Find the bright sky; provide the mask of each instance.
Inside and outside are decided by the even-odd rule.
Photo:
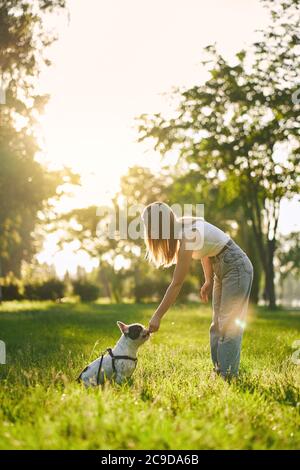
[[[42,120],[42,133],[45,139],[46,159],[53,164],[66,164],[82,175],[83,186],[70,204],[76,207],[102,203],[117,190],[120,177],[131,165],[138,164],[159,169],[160,158],[152,152],[145,154],[145,147],[135,142],[137,135],[133,128],[134,117],[142,113],[160,112],[167,109],[167,100],[163,93],[168,92],[175,86],[190,86],[203,80],[206,76],[200,64],[203,55],[202,50],[206,45],[216,42],[221,52],[229,57],[255,39],[255,30],[265,26],[267,15],[258,0],[69,0],[70,22],[65,14],[55,20],[60,39],[52,48],[51,56],[54,64],[41,77],[42,88],[52,96]],[[56,261],[59,270],[63,272],[68,256],[63,256],[64,260]],[[52,249],[49,245],[46,249],[49,255]],[[78,260],[72,259],[75,267]]]

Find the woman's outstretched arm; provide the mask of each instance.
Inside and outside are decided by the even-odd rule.
[[[189,271],[190,266],[193,252],[192,250],[187,250],[185,245],[185,241],[183,241],[179,250],[177,263],[174,271],[172,280],[161,302],[150,321],[149,326],[149,331],[152,332],[157,331],[159,328],[161,319],[171,306],[176,300],[186,276]]]

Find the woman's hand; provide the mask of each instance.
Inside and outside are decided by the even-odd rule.
[[[213,284],[207,281],[206,281],[201,288],[200,293],[200,297],[202,301],[207,302],[208,302],[209,298],[210,297],[212,292]]]
[[[151,333],[158,331],[158,330],[160,326],[160,321],[161,321],[159,317],[158,316],[154,314],[151,319],[149,323],[148,331]]]

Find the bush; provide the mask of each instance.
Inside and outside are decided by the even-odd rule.
[[[134,286],[134,294],[136,302],[151,300],[161,298],[164,294],[169,284],[164,281],[158,280],[159,281],[149,278],[145,278]]]
[[[56,279],[52,279],[41,283],[32,283],[24,285],[24,298],[31,300],[56,300],[61,299],[64,295],[65,289],[65,285],[63,281]]]
[[[146,278],[134,286],[134,293],[135,299],[137,303],[142,301],[155,300],[160,300],[164,295],[170,283],[163,280],[157,280]],[[178,301],[182,302],[186,301],[191,293],[196,292],[195,286],[193,284],[189,279],[186,279],[182,287],[178,297]]]
[[[2,296],[3,300],[7,301],[10,300],[19,300],[23,297],[22,296],[20,292],[20,286],[16,283],[12,283],[8,284],[2,285]]]
[[[73,288],[74,294],[78,295],[79,296],[81,301],[86,301],[88,302],[97,300],[100,294],[100,290],[98,286],[90,282],[86,281],[80,281],[82,280],[78,281],[74,281],[73,284]]]

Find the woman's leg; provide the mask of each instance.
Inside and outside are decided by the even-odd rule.
[[[251,263],[247,257],[245,257],[237,262],[235,257],[234,261],[230,262],[230,256],[227,257],[228,263],[225,267],[222,279],[221,297],[219,313],[219,323],[220,337],[218,343],[218,363],[220,368],[220,372],[223,377],[229,376],[237,376],[239,368],[241,344],[244,327],[244,323],[247,312],[253,276],[253,269]]]
[[[219,370],[218,363],[218,352],[219,334],[218,319],[220,307],[221,299],[221,283],[215,273],[214,277],[213,292],[212,301],[213,311],[213,315],[212,322],[210,328],[210,341],[211,357],[215,370]]]
[[[237,376],[239,368],[240,360],[240,354],[241,348],[242,334],[230,338],[227,334],[219,339],[218,350],[218,358],[220,374],[224,377],[228,377]]]

